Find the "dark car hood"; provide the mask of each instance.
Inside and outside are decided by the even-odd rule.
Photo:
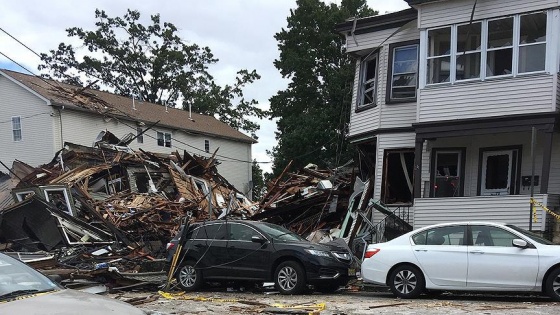
[[[4,303],[0,303],[0,314],[45,315],[53,314],[60,315],[72,315],[76,314],[85,315],[117,314],[130,315],[145,315],[145,312],[126,303],[105,297],[73,290],[62,290],[35,296],[24,297],[20,299]]]

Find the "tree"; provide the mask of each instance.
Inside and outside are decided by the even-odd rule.
[[[253,160],[252,167],[252,181],[253,185],[252,192],[252,198],[254,201],[259,200],[263,197],[265,189],[265,184],[264,180],[263,171],[260,167],[256,160]]]
[[[38,70],[47,70],[51,76],[67,83],[78,85],[89,85],[93,88],[107,87],[117,94],[129,97],[135,96],[147,101],[159,104],[174,104],[179,100],[183,100],[183,108],[188,108],[190,103],[194,112],[213,116],[237,129],[244,130],[254,135],[260,126],[246,117],[251,116],[264,118],[268,113],[258,108],[255,100],[246,101],[243,97],[243,88],[261,77],[254,71],[240,70],[234,84],[222,87],[216,84],[212,76],[208,71],[208,66],[218,62],[208,47],[200,47],[195,44],[188,44],[179,37],[177,28],[170,22],[161,22],[159,14],[151,15],[150,24],[145,26],[139,22],[141,16],[140,12],[129,9],[123,17],[109,17],[104,11],[97,9],[95,13],[96,29],[91,31],[76,27],[66,29],[68,37],[78,39],[87,51],[83,57],[77,58],[82,52],[70,44],[61,43],[56,50],[41,54],[42,63]]]
[[[319,0],[298,0],[296,8],[287,19],[287,29],[283,29],[275,35],[280,51],[280,58],[273,62],[284,78],[291,79],[287,89],[280,91],[270,99],[271,105],[271,117],[278,118],[276,138],[279,142],[270,153],[274,159],[273,171],[277,176],[293,158],[293,168],[300,168],[309,163],[332,167],[351,158],[353,151],[344,138],[350,112],[351,94],[355,68],[353,61],[343,52],[344,37],[334,31],[336,25],[353,16],[367,16],[378,14],[367,7],[365,0],[342,0],[341,5],[327,4]]]

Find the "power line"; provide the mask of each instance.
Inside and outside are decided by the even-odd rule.
[[[58,88],[40,76],[37,75],[0,51],[2,55],[34,76],[42,80],[42,81],[55,88]],[[249,163],[266,164],[273,163],[273,161],[248,161],[226,156],[218,154],[216,156],[238,162],[245,163]],[[332,143],[337,136],[335,136],[326,143],[320,146],[316,149],[300,155],[298,156],[292,157],[289,159],[295,160],[321,150],[325,146]],[[42,57],[31,48],[22,42],[2,28],[0,26],[0,30],[40,58]],[[174,138],[172,140],[202,152],[207,153],[205,150],[198,148]],[[111,108],[120,112],[127,117],[133,120],[137,120],[135,118],[118,109],[111,106]],[[135,130],[137,128],[124,123],[123,124]],[[92,75],[85,71],[81,69],[76,70],[81,71],[88,75]],[[175,146],[172,147],[186,151],[188,151],[183,148]],[[153,139],[158,140],[155,137],[148,135],[147,136]],[[59,83],[55,80],[51,80],[57,84]],[[114,118],[118,120],[115,116]]]
[[[47,114],[49,115],[52,113],[50,112],[42,112],[44,113],[39,113],[27,116],[13,116],[16,117],[20,117],[20,119],[25,119]],[[6,123],[10,123],[12,122],[11,118],[10,120],[0,121],[0,124]]]

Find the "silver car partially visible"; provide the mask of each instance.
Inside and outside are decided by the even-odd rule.
[[[64,315],[78,314],[85,315],[114,314],[147,315],[144,311],[123,302],[96,295],[73,290],[65,289],[45,276],[20,261],[0,253],[0,314],[36,314],[47,315],[51,314]]]

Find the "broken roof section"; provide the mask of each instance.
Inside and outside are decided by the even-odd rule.
[[[4,69],[0,69],[0,75],[4,75],[36,93],[50,102],[54,106],[63,106],[69,109],[92,112],[102,115],[110,115],[148,124],[158,122],[159,126],[172,128],[203,135],[209,135],[249,143],[257,143],[254,139],[211,116],[202,115],[175,108],[169,108],[165,109],[162,105],[136,100],[134,106],[131,98],[97,90],[86,89],[76,86]]]
[[[51,162],[26,172],[12,192],[14,200],[18,203],[0,212],[3,232],[0,236],[0,243],[8,244],[12,250],[51,250],[58,247],[79,244],[105,243],[109,241],[119,241],[132,248],[142,248],[155,257],[163,254],[162,248],[176,233],[185,217],[194,221],[214,219],[225,217],[248,218],[253,214],[250,201],[217,172],[216,159],[190,155],[186,153],[159,154],[142,151],[122,150],[117,144],[124,142],[105,131],[95,148],[67,143]],[[30,210],[36,208],[38,217],[50,219],[33,219]],[[39,237],[36,231],[44,231],[48,237]],[[4,229],[5,223],[14,229]]]

